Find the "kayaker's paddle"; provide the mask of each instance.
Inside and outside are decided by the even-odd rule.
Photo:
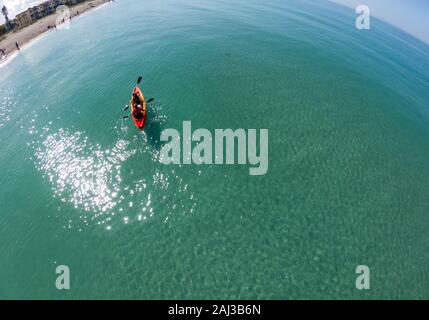
[[[140,84],[142,80],[142,76],[140,76],[137,81],[137,84]],[[127,104],[124,110],[124,111],[128,110],[130,106],[128,105]],[[152,99],[150,99],[147,103],[151,102],[153,101],[153,97]]]

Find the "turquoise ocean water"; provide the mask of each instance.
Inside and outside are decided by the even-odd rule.
[[[369,31],[357,31],[354,12],[326,1],[299,1],[119,0],[73,21],[70,30],[53,31],[26,49],[0,71],[0,298],[123,298],[139,299],[156,298],[265,298],[282,299],[305,298],[429,298],[429,47],[375,18]],[[269,129],[269,171],[265,176],[249,177],[247,166],[165,166],[159,163],[160,132],[167,128],[181,129],[183,120],[191,120],[194,128]],[[155,98],[145,133],[138,132],[130,120],[122,120],[132,87],[141,73],[144,77],[142,88],[146,96]],[[63,263],[71,268],[71,291],[58,291],[55,287],[55,267]],[[359,291],[355,289],[356,265],[369,265],[371,272],[371,291]]]

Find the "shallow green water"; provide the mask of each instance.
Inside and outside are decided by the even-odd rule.
[[[258,1],[122,0],[73,21],[71,29],[51,33],[30,46],[0,72],[0,298],[352,298],[429,298],[429,48],[374,18],[371,31],[357,31],[354,27],[354,13],[325,1]],[[165,166],[159,163],[159,135],[165,128],[181,129],[183,120],[191,120],[194,128],[269,128],[269,173],[260,177],[249,177],[247,166]],[[145,75],[142,87],[147,96],[155,98],[146,132],[137,132],[130,120],[121,120],[132,87],[139,74]],[[70,266],[72,290],[64,292],[55,289],[55,267],[61,263]],[[363,292],[355,289],[355,267],[364,264],[371,268],[371,290]]]

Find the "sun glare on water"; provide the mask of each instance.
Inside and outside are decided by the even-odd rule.
[[[104,148],[98,144],[91,143],[88,138],[81,132],[69,132],[63,128],[42,138],[41,142],[35,144],[36,167],[50,183],[54,197],[66,205],[72,205],[78,215],[79,219],[71,218],[64,227],[70,229],[77,227],[81,230],[82,226],[101,225],[107,230],[112,230],[118,221],[126,225],[134,221],[143,222],[154,216],[155,210],[152,192],[156,190],[158,194],[170,192],[169,188],[176,188],[178,193],[187,192],[188,185],[183,182],[179,176],[166,174],[157,169],[129,183],[123,181],[123,166],[125,162],[138,153],[138,149],[130,147],[130,142],[123,139],[118,139],[111,148]],[[165,204],[169,212],[165,220],[175,211],[179,209],[176,203],[169,205]],[[185,212],[192,213],[196,203],[192,202],[191,208],[186,208]],[[163,196],[160,200],[168,202],[168,197]],[[173,186],[169,185],[173,179]],[[50,130],[41,130],[48,133]]]

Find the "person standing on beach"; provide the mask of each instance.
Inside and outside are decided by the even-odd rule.
[[[20,46],[19,46],[18,42],[15,43],[17,50],[20,50]]]

